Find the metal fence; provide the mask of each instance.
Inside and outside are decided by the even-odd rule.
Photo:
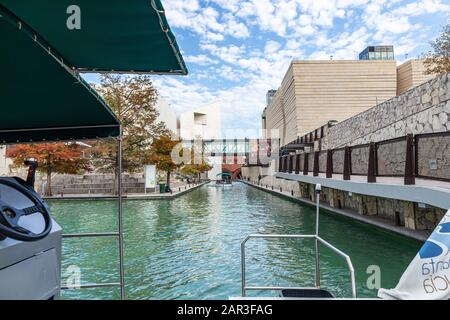
[[[351,174],[354,175],[367,175],[368,173],[369,157],[370,144],[365,144],[363,145],[362,145],[351,147]]]
[[[377,154],[376,171],[376,176],[383,176],[402,177],[405,173],[406,152],[407,136],[398,138],[384,141],[376,143]]]
[[[421,178],[445,181],[450,181],[450,132],[444,132],[440,133],[415,135],[415,176]]]
[[[279,160],[279,172],[287,172],[307,175],[311,174],[315,176],[325,173],[327,178],[332,178],[333,174],[343,175],[343,180],[350,180],[352,175],[366,176],[369,183],[376,182],[376,177],[403,177],[405,185],[415,184],[415,177],[421,178],[445,181],[450,181],[450,132],[442,132],[426,134],[414,135],[410,134],[406,136],[374,143],[364,144],[329,150],[283,156]]]

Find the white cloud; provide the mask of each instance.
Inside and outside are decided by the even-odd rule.
[[[354,59],[360,51],[368,45],[385,44],[394,44],[397,57],[401,59],[407,53],[412,54],[431,38],[424,17],[432,18],[428,15],[450,12],[450,3],[442,0],[239,0],[170,0],[164,2],[169,23],[175,29],[175,33],[183,31],[189,33],[189,46],[193,53],[185,55],[187,62],[204,68],[185,78],[157,78],[156,83],[161,92],[179,112],[210,103],[212,101],[220,101],[227,116],[235,118],[238,113],[238,123],[256,127],[260,127],[260,113],[265,105],[265,94],[267,90],[278,87],[292,59],[329,59],[332,54],[335,59]],[[233,122],[231,118],[225,118],[224,127]]]
[[[431,14],[439,12],[450,12],[450,3],[444,3],[440,0],[423,0],[421,1],[417,1],[410,3],[405,6],[398,9],[394,10],[394,14],[398,15],[417,16],[425,14]]]
[[[167,17],[172,27],[176,27],[189,30],[208,40],[218,41],[222,41],[225,36],[231,36],[237,38],[245,38],[249,36],[250,32],[245,24],[237,21],[233,15],[224,15],[220,13],[215,9],[209,6],[202,7],[198,1],[194,0],[171,0],[164,3]]]
[[[210,32],[209,31],[205,33],[205,37],[206,39],[214,42],[217,41],[222,41],[224,40],[224,36],[222,34],[218,33]]]
[[[218,57],[224,61],[228,63],[235,63],[245,52],[245,46],[243,45],[239,47],[234,45],[226,46],[219,46],[215,44],[207,43],[201,43],[199,47],[203,50],[209,51],[209,53],[213,55]]]
[[[206,65],[216,64],[219,62],[211,58],[206,55],[202,54],[199,55],[185,56],[184,58],[186,63],[191,63],[205,66]]]

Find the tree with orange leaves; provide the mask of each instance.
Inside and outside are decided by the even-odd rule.
[[[23,166],[25,159],[34,158],[38,161],[39,165],[37,170],[47,175],[47,182],[45,190],[45,195],[50,196],[52,195],[51,184],[51,177],[52,173],[78,174],[90,170],[89,161],[83,158],[82,148],[77,144],[73,143],[69,144],[63,143],[53,143],[49,144],[33,144],[15,145],[7,150],[7,156],[13,159],[14,166],[18,167]]]
[[[426,69],[425,73],[429,75],[438,75],[448,74],[450,71],[450,24],[448,24],[442,28],[442,32],[440,36],[434,41],[429,42],[434,51],[432,54],[431,52],[425,56],[426,58],[424,62]]]
[[[173,140],[167,135],[163,135],[156,139],[152,142],[151,149],[151,154],[150,163],[155,164],[158,170],[166,172],[166,184],[170,189],[170,176],[172,172],[176,170],[179,166],[173,160],[171,155],[172,151],[175,147],[180,141]]]

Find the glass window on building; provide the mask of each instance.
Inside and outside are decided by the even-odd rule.
[[[359,54],[359,59],[362,60],[394,60],[394,51],[393,46],[370,46],[365,49]]]

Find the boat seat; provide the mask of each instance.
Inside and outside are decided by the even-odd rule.
[[[334,295],[332,294],[328,291],[321,289],[285,289],[281,291],[281,297],[288,298],[313,298],[317,299],[324,298],[334,298]]]

